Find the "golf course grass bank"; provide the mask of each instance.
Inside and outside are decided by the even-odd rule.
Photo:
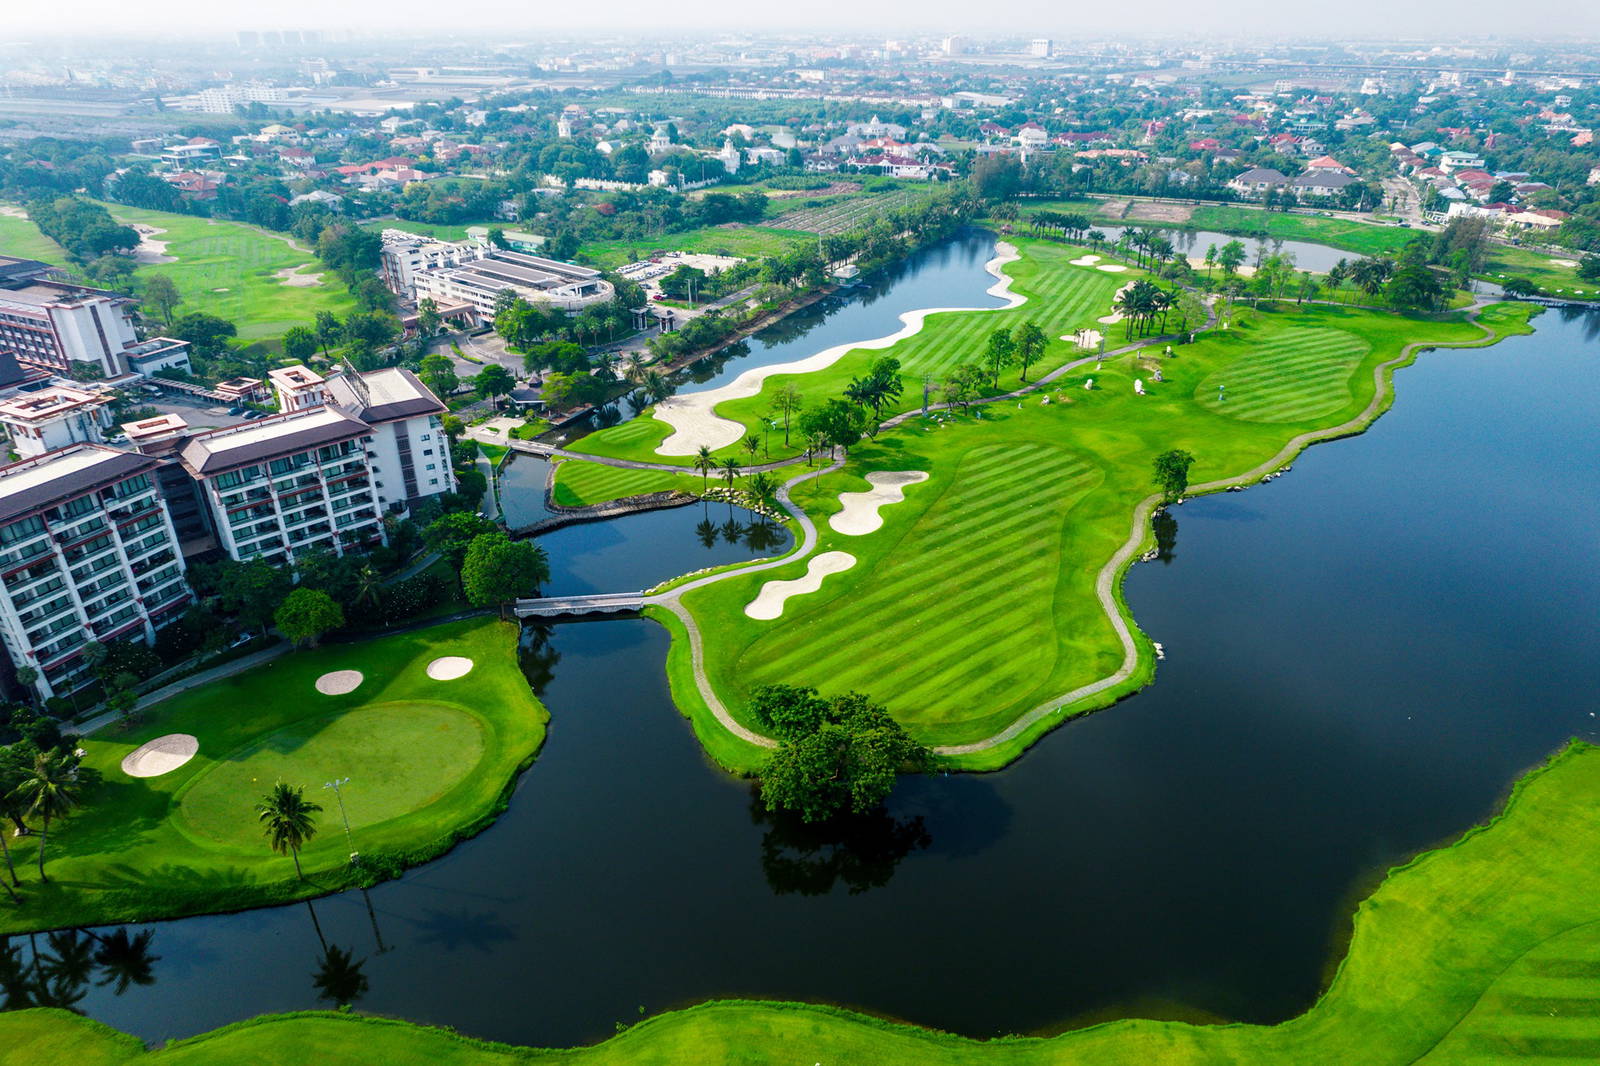
[[[1600,940],[1593,905],[1600,881],[1600,749],[1575,742],[1517,785],[1500,816],[1450,845],[1396,868],[1356,911],[1347,952],[1322,997],[1303,1015],[1274,1026],[1119,1020],[1049,1038],[1011,1037],[982,1042],[827,1007],[788,1003],[718,1001],[650,1018],[600,1045],[573,1051],[543,1051],[475,1041],[444,1030],[349,1014],[310,1013],[263,1017],[147,1052],[137,1039],[62,1010],[30,1010],[0,1015],[0,1063],[183,1066],[376,1062],[483,1066],[548,1060],[598,1065],[722,1063],[951,1064],[1142,1066],[1332,1064],[1367,1066],[1494,1064],[1542,1054],[1550,1061],[1591,1061],[1600,1056],[1600,1037],[1591,1008],[1600,985]]]
[[[125,732],[111,726],[83,742],[84,764],[100,772],[101,783],[86,790],[82,808],[52,827],[46,854],[47,884],[31,875],[37,837],[16,838],[11,849],[23,882],[23,905],[0,909],[0,933],[229,911],[314,896],[387,877],[434,857],[494,820],[519,769],[529,764],[543,741],[548,716],[517,668],[515,625],[475,618],[353,644],[293,653],[236,676],[188,691],[147,711],[141,724]],[[254,806],[279,782],[303,788],[307,800],[321,805],[314,837],[299,854],[306,878],[297,879],[292,857],[271,852]],[[129,776],[123,761],[152,740],[176,735],[197,741],[197,751],[170,771],[147,777]],[[429,666],[444,657],[471,660],[471,669],[454,677],[431,677]],[[342,694],[328,694],[317,682],[333,672],[356,683]],[[343,811],[328,783],[343,778]],[[352,846],[362,857],[358,868],[347,864]]]
[[[1076,370],[1021,397],[907,420],[852,448],[843,469],[795,486],[793,499],[819,527],[814,552],[847,551],[858,563],[790,601],[776,618],[752,618],[745,609],[765,581],[801,579],[810,560],[693,589],[682,598],[704,634],[703,673],[737,719],[753,687],[778,682],[869,693],[950,765],[973,770],[1004,765],[1055,724],[1128,695],[1153,677],[1155,654],[1120,599],[1121,575],[1151,539],[1148,520],[1159,504],[1150,467],[1155,456],[1174,447],[1194,455],[1190,494],[1252,484],[1288,463],[1309,443],[1362,431],[1393,401],[1392,373],[1425,349],[1483,345],[1527,329],[1527,306],[1495,305],[1476,315],[1406,316],[1348,306],[1283,304],[1219,310],[1219,327],[1168,351],[1165,342],[1081,362]],[[1089,290],[1108,300],[1119,282],[1070,263],[1071,248],[1023,240],[1017,291],[1058,293],[1003,311],[939,315],[901,344],[936,373],[978,359],[990,329],[1036,322],[1050,337],[1068,336],[1095,309],[1083,302]],[[842,534],[830,524],[844,494],[870,490],[869,474],[907,470],[927,472],[866,536]],[[696,719],[711,715],[676,650],[669,666],[675,701]],[[790,379],[812,403],[838,393],[844,381],[839,365]],[[718,745],[713,754],[727,765],[750,770],[765,756],[755,746]],[[640,418],[610,442],[633,453],[660,437]],[[602,486],[609,480],[597,465],[567,462],[560,476],[570,484]],[[634,492],[670,487],[671,473],[630,470],[626,487]],[[725,404],[717,413],[757,424],[762,396]],[[1058,342],[1030,376],[1064,365],[1076,354]],[[906,376],[902,409],[921,402],[920,373]],[[608,431],[586,438],[594,454],[607,449]],[[1010,369],[999,388],[1023,385]],[[792,452],[772,433],[772,454]]]

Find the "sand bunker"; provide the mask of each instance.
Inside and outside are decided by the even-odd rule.
[[[1071,265],[1084,266],[1093,266],[1099,263],[1101,258],[1099,255],[1087,254],[1077,259],[1071,260]]]
[[[865,535],[882,527],[883,521],[880,511],[883,506],[904,501],[904,486],[928,480],[929,474],[921,471],[869,472],[865,478],[873,487],[866,491],[840,493],[842,510],[830,517],[829,524],[836,532],[853,536]]]
[[[1064,335],[1059,339],[1077,344],[1081,349],[1090,350],[1098,347],[1104,338],[1101,331],[1092,329],[1086,329],[1077,334]]]
[[[6,205],[0,205],[0,216],[12,217],[22,219],[27,219],[29,215],[20,207],[8,204]]]
[[[324,674],[315,681],[316,690],[325,695],[341,695],[354,691],[364,680],[363,673],[353,670],[341,670]]]
[[[464,676],[472,670],[474,663],[470,658],[455,656],[447,656],[433,660],[426,668],[427,675],[432,679],[444,681],[457,679]]]
[[[177,257],[165,254],[169,243],[153,239],[157,235],[168,231],[162,228],[136,223],[133,227],[140,237],[140,241],[134,252],[135,261],[142,264],[157,264],[177,262]]]
[[[1134,286],[1131,282],[1115,292],[1112,300],[1113,310],[1110,314],[1099,318],[1098,323],[1105,325],[1111,325],[1122,321],[1124,317],[1122,312],[1115,309],[1117,303],[1126,292]]]
[[[138,778],[151,778],[166,774],[182,766],[193,758],[198,751],[198,741],[195,736],[186,734],[170,734],[149,741],[129,754],[122,760],[121,768],[128,776]]]
[[[792,596],[815,592],[820,588],[824,577],[848,570],[856,564],[856,558],[848,552],[831,551],[817,555],[810,560],[806,574],[799,579],[767,581],[757,596],[745,609],[746,615],[756,620],[774,620],[782,615],[787,600]]]
[[[1096,268],[1102,271],[1116,273],[1124,272],[1129,268],[1121,264],[1101,264]]]
[[[808,373],[828,368],[852,349],[882,350],[920,331],[928,315],[948,311],[975,310],[971,308],[928,308],[906,312],[899,316],[903,327],[890,336],[866,341],[841,344],[799,361],[748,369],[727,385],[700,392],[670,397],[657,405],[653,416],[674,430],[655,451],[662,456],[693,456],[703,444],[714,451],[736,444],[747,433],[743,424],[715,415],[714,408],[723,402],[756,396],[769,376]],[[1022,305],[1026,298],[1011,291],[1011,280],[1000,268],[1021,257],[1014,246],[1001,242],[997,244],[998,253],[985,267],[997,280],[986,293],[1007,300],[1001,307],[976,310],[1005,310]]]
[[[299,272],[312,264],[303,264],[299,266],[281,269],[275,272],[274,276],[281,284],[293,287],[313,287],[322,285],[323,272],[301,274]]]
[[[1560,267],[1569,268],[1574,268],[1578,266],[1579,262],[1575,260],[1556,258],[1549,260],[1550,264]]]

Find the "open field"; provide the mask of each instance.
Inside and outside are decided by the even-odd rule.
[[[604,269],[614,269],[655,251],[681,251],[725,255],[750,259],[764,258],[785,253],[801,242],[816,240],[813,235],[772,225],[745,225],[738,222],[645,238],[589,242],[579,247],[580,258]]]
[[[557,464],[553,495],[555,503],[561,506],[583,506],[606,502],[628,496],[674,489],[689,492],[699,492],[705,484],[726,485],[725,481],[713,472],[709,481],[698,474],[672,474],[656,471],[607,466],[583,461],[567,460]]]
[[[308,274],[325,270],[312,254],[290,246],[288,237],[278,237],[242,224],[133,208],[114,203],[103,204],[118,221],[164,229],[154,238],[167,244],[166,254],[176,258],[176,262],[139,267],[138,277],[158,273],[170,276],[185,299],[175,313],[203,311],[236,323],[240,341],[274,340],[292,326],[313,324],[317,312],[326,310],[342,316],[354,309],[354,302],[342,283],[330,273],[317,286],[289,285],[276,274],[309,264]]]
[[[775,227],[802,231],[819,235],[841,233],[866,225],[898,208],[912,204],[932,191],[932,186],[924,188],[908,187],[885,193],[849,197],[837,202],[805,207],[783,214],[772,221]]]
[[[48,885],[29,875],[37,838],[19,838],[11,848],[23,877],[24,906],[0,910],[0,931],[8,932],[217,912],[319,895],[429,859],[493,820],[518,769],[529,762],[543,740],[546,716],[517,668],[515,626],[475,618],[353,644],[303,651],[174,697],[147,712],[144,724],[124,733],[110,728],[85,741],[85,763],[104,775],[79,812],[52,827],[47,854]],[[324,806],[318,835],[301,854],[307,880],[296,880],[292,859],[269,852],[253,806],[279,780],[306,787],[307,798]],[[161,777],[131,778],[120,768],[124,757],[149,740],[175,733],[199,738],[196,757]],[[334,800],[321,784],[340,773],[353,777],[344,797],[366,872],[351,870]],[[445,654],[471,657],[477,666],[460,680],[434,681],[425,673],[428,662]],[[324,695],[315,684],[324,673],[356,669],[366,678],[349,695]]]
[[[35,260],[59,266],[67,266],[67,254],[56,242],[43,234],[31,220],[12,213],[0,212],[0,254]]]
[[[1552,253],[1523,248],[1496,245],[1493,249],[1488,266],[1481,277],[1499,283],[1510,277],[1526,278],[1534,282],[1551,295],[1600,301],[1600,281],[1586,281],[1578,277],[1576,267],[1564,264],[1575,263],[1582,258],[1582,252],[1564,251]]]
[[[1600,1058],[1594,1006],[1600,951],[1593,905],[1600,883],[1600,749],[1576,743],[1518,784],[1501,815],[1452,844],[1394,869],[1355,913],[1348,950],[1323,997],[1303,1015],[1275,1026],[1119,1020],[1049,1038],[1008,1037],[982,1042],[826,1007],[788,1003],[720,1001],[650,1018],[601,1044],[571,1052],[513,1048],[396,1021],[327,1012],[267,1016],[147,1052],[137,1040],[67,1011],[37,1009],[0,1015],[0,1064],[68,1062],[85,1066],[207,1066],[248,1062],[260,1066],[296,1066],[300,1063],[487,1066],[555,1060],[585,1066],[681,1066],[712,1062],[781,1066],[802,1062],[879,1064],[886,1066],[1274,1066],[1335,1062],[1343,1066],[1490,1066],[1521,1061],[1578,1062]]]
[[[1081,249],[1052,242],[1015,238],[1011,241],[1023,249],[1023,258],[1003,268],[1013,281],[1013,290],[1029,297],[1026,303],[1015,309],[941,312],[929,316],[919,332],[896,343],[891,352],[901,362],[902,397],[885,415],[921,406],[923,375],[941,376],[963,362],[976,361],[992,329],[1033,321],[1042,327],[1052,343],[1029,373],[1034,377],[1078,354],[1072,342],[1059,340],[1109,313],[1116,290],[1140,274],[1132,271],[1118,275],[1069,263],[1083,254]],[[828,369],[802,374],[780,374],[767,378],[760,395],[718,404],[716,414],[744,424],[747,433],[762,433],[773,393],[785,383],[794,383],[811,403],[841,394],[851,378],[859,375],[882,350],[862,348],[847,352]],[[654,450],[672,431],[666,423],[643,416],[617,427],[587,436],[572,446],[573,451],[623,458],[690,464],[687,457],[663,457]],[[768,431],[768,446],[773,457],[792,456],[800,451],[799,437],[792,435],[790,447],[784,447],[781,428]],[[746,461],[746,455],[735,445],[717,453]]]
[[[1429,234],[1406,228],[1383,226],[1344,219],[1265,211],[1226,205],[1206,205],[1197,208],[1190,217],[1189,227],[1199,229],[1214,229],[1225,232],[1254,233],[1264,228],[1271,238],[1319,243],[1350,251],[1362,256],[1395,254],[1420,236],[1430,238]]]

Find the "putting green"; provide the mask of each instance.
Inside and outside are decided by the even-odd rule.
[[[353,778],[343,792],[351,829],[360,829],[424,809],[439,800],[478,764],[485,751],[484,723],[464,709],[432,702],[407,701],[383,703],[296,722],[216,761],[176,796],[176,823],[186,834],[203,842],[259,852],[262,832],[253,807],[278,780],[306,788],[307,796],[324,807],[321,830],[330,833],[339,827],[335,798],[321,787],[326,782],[345,776]]]
[[[1351,377],[1372,348],[1365,339],[1340,329],[1316,327],[1283,329],[1267,344],[1254,349],[1204,379],[1194,394],[1202,407],[1229,417],[1252,422],[1291,423],[1335,413],[1352,401]],[[1225,400],[1218,401],[1218,386],[1226,386]]]

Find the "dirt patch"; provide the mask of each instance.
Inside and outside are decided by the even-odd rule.
[[[275,272],[274,276],[281,284],[293,287],[314,287],[322,285],[323,272],[303,274],[299,272],[312,265],[308,263],[293,267],[281,269]]]
[[[0,215],[27,220],[28,214],[20,207],[13,205],[5,204],[7,205],[0,205]]]
[[[1124,215],[1125,219],[1169,223],[1185,223],[1189,221],[1195,209],[1193,205],[1162,203],[1142,201],[1133,201]]]
[[[1576,260],[1557,258],[1549,259],[1549,263],[1554,266],[1566,268],[1575,268],[1580,264]]]

